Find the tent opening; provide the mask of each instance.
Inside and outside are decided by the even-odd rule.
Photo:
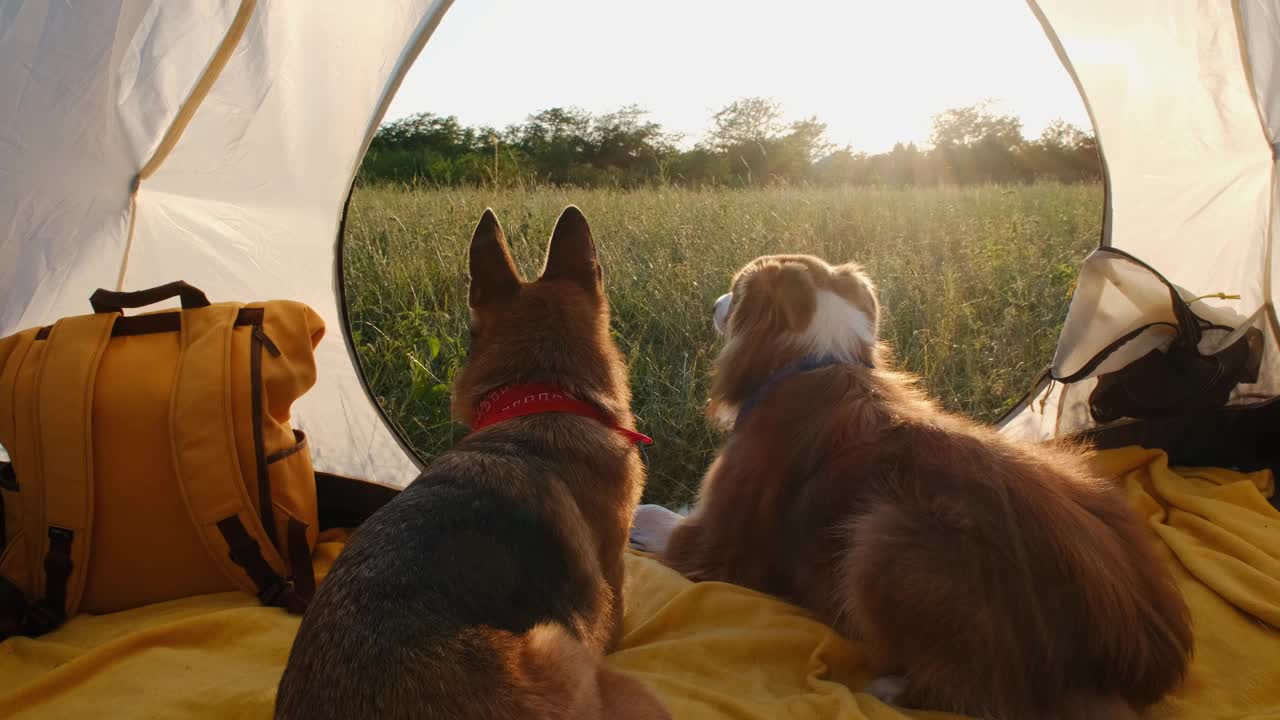
[[[484,207],[495,207],[525,277],[535,277],[550,226],[567,203],[583,208],[599,240],[617,336],[630,359],[636,414],[662,442],[649,451],[649,500],[677,504],[690,501],[718,438],[700,413],[716,344],[709,309],[738,267],[757,255],[798,251],[866,265],[879,284],[886,315],[882,336],[949,408],[991,422],[1008,413],[1052,356],[1076,269],[1100,238],[1105,191],[1089,117],[1075,85],[1031,12],[1020,6],[983,8],[979,43],[905,22],[904,9],[838,8],[805,2],[779,17],[757,17],[723,3],[667,14],[661,5],[636,14],[569,2],[554,18],[534,8],[513,9],[507,24],[493,24],[491,3],[454,6],[404,81],[359,167],[345,216],[340,273],[350,338],[372,396],[406,443],[428,460],[467,431],[450,418],[449,385],[467,349],[466,249],[471,230]],[[635,27],[623,37],[598,31],[624,21]],[[478,46],[502,48],[502,53],[476,55]]]

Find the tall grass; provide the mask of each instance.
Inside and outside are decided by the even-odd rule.
[[[782,252],[812,253],[832,261],[857,260],[877,282],[884,311],[881,336],[892,344],[900,365],[923,376],[927,388],[950,409],[990,422],[1012,406],[1051,357],[1079,260],[1097,243],[1101,213],[1101,186],[1040,184],[1031,186],[895,190],[841,189],[681,190],[433,190],[366,186],[356,190],[347,224],[345,271],[353,330],[363,366],[382,405],[425,458],[441,452],[467,431],[451,422],[447,387],[465,355],[468,240],[483,208],[493,206],[502,222],[518,265],[528,278],[536,275],[552,225],[565,204],[578,204],[591,222],[601,255],[618,341],[630,360],[635,412],[642,430],[657,440],[649,451],[648,501],[679,503],[691,499],[719,438],[702,416],[709,371],[717,346],[709,311],[736,269],[757,255]]]

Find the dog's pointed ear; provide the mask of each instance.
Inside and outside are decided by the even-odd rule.
[[[469,307],[476,308],[494,301],[510,297],[518,291],[521,285],[521,279],[512,259],[504,234],[496,216],[491,209],[486,209],[474,231],[470,246],[469,263],[470,278]]]
[[[771,269],[770,287],[774,303],[781,313],[786,325],[786,329],[792,332],[803,332],[808,328],[816,310],[817,298],[817,289],[813,280],[806,268],[794,263],[786,263]]]
[[[602,274],[590,228],[585,217],[576,206],[568,206],[561,214],[553,231],[548,250],[545,265],[540,280],[568,280],[594,293],[601,293],[603,285]]]

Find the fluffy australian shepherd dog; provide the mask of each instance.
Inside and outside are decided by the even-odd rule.
[[[625,362],[609,334],[608,306],[595,247],[586,219],[572,206],[559,217],[539,280],[526,283],[516,270],[496,217],[486,210],[470,245],[471,352],[453,388],[454,414],[476,430],[430,464],[421,476],[355,530],[304,616],[278,689],[276,719],[410,718],[496,720],[657,720],[670,716],[640,682],[607,668],[600,660],[621,635],[624,552],[631,517],[645,481],[634,432]]]
[[[726,341],[716,364],[709,411],[732,429],[705,477],[697,506],[673,532],[664,551],[665,562],[695,580],[720,580],[750,587],[801,604],[848,637],[862,642],[883,674],[868,690],[905,707],[956,712],[998,720],[1128,719],[1176,687],[1186,672],[1192,647],[1188,608],[1118,488],[1086,471],[1078,448],[1013,443],[993,430],[946,413],[914,388],[909,376],[885,368],[877,337],[879,308],[872,283],[857,265],[833,266],[809,256],[769,256],[748,263],[715,307],[715,320]]]

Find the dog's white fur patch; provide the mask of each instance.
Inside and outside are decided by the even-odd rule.
[[[889,675],[885,675],[875,679],[864,688],[863,692],[870,694],[885,703],[891,705],[895,704],[907,687],[907,681],[905,677]]]
[[[659,553],[664,551],[670,536],[674,530],[688,515],[690,508],[686,505],[674,511],[659,505],[645,504],[637,507],[634,513],[629,542],[632,547],[648,552]]]
[[[721,335],[726,334],[728,318],[732,300],[732,293],[727,293],[718,298],[714,306],[713,315],[713,322],[716,329]]]
[[[871,317],[843,297],[829,290],[823,289],[817,292],[816,310],[802,341],[807,351],[815,355],[831,355],[850,362],[856,358],[867,359],[868,351],[876,342],[874,324]]]

